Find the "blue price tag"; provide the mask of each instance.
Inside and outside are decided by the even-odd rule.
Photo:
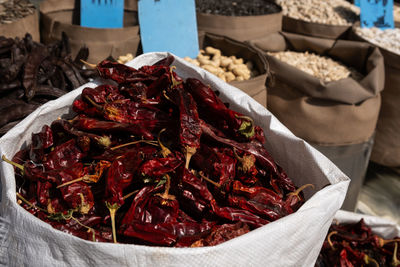
[[[360,15],[361,27],[369,28],[374,27],[385,29],[394,28],[393,9],[393,0],[360,0],[360,5],[361,13]]]
[[[184,57],[188,56],[192,58],[197,57],[199,50],[197,24],[196,17],[195,0],[138,0],[138,15],[139,19],[141,40],[144,53],[149,52],[170,52],[180,57]]]

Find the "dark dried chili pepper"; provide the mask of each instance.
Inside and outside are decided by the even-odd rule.
[[[179,109],[179,137],[181,146],[183,151],[185,155],[186,161],[185,167],[189,168],[190,159],[196,152],[199,147],[200,149],[200,138],[202,133],[201,129],[199,116],[196,104],[192,97],[188,92],[184,90],[182,82],[173,77],[173,84],[170,90],[171,95],[173,100]]]
[[[253,120],[249,117],[245,116],[226,107],[224,103],[218,98],[210,87],[206,86],[199,80],[192,78],[188,78],[185,83],[185,87],[195,100],[199,109],[200,114],[202,114],[202,117],[207,118],[213,126],[218,128],[224,132],[229,133],[232,137],[239,138],[243,137],[247,140],[251,140],[254,139],[255,133],[255,128]],[[223,119],[221,120],[215,120],[216,116]]]
[[[134,135],[141,136],[146,139],[150,140],[154,139],[153,134],[148,129],[154,130],[158,128],[164,128],[165,124],[158,125],[158,121],[147,121],[139,120],[134,124],[130,124],[122,123],[111,121],[103,121],[95,119],[82,116],[76,116],[71,122],[73,126],[80,130],[85,131],[105,133],[115,133],[126,132],[130,133]]]

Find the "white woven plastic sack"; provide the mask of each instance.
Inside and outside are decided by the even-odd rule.
[[[1,165],[2,193],[1,215],[8,223],[8,230],[0,245],[3,263],[10,266],[181,266],[313,266],[334,215],[342,204],[350,180],[329,160],[302,140],[297,138],[261,105],[239,90],[225,83],[211,74],[176,57],[174,64],[177,68],[176,72],[184,78],[189,77],[199,78],[214,89],[220,91],[222,99],[230,103],[232,108],[254,118],[256,123],[262,126],[265,131],[268,144],[266,146],[276,161],[286,170],[297,186],[313,182],[317,190],[306,189],[306,203],[295,213],[234,239],[214,247],[190,248],[172,248],[106,243],[97,243],[86,241],[54,229],[30,214],[16,203],[15,181],[13,168],[2,161]],[[31,133],[39,131],[44,124],[49,124],[58,117],[69,112],[71,104],[85,86],[95,87],[95,83],[89,83],[64,96],[42,106],[0,139],[0,153],[10,158],[25,144],[30,141]],[[168,55],[167,53],[150,53],[138,57],[127,64],[134,67],[152,64]]]
[[[395,237],[400,237],[400,226],[393,221],[384,218],[362,214],[339,210],[336,214],[334,218],[334,223],[337,222],[342,224],[351,223],[357,223],[363,218],[365,223],[371,228],[374,233],[380,236],[385,239],[391,239]]]

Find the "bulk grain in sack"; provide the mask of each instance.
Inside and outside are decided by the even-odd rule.
[[[0,2],[0,35],[7,37],[14,38],[16,37],[23,38],[27,32],[32,36],[33,40],[38,42],[40,40],[39,27],[39,18],[38,13],[34,5],[27,0],[4,0]]]
[[[371,160],[379,164],[390,167],[400,167],[400,145],[398,141],[400,137],[400,60],[400,28],[381,30],[376,28],[366,29],[355,26],[353,29],[352,36],[353,39],[366,41],[378,47],[384,57],[385,73],[385,87],[382,93],[382,104],[378,120],[375,141],[371,156]]]
[[[239,41],[245,41],[259,38],[274,32],[279,32],[282,28],[282,16],[281,7],[272,1],[261,0],[245,1],[223,0],[196,0],[197,20],[198,30],[216,34],[226,36]]]
[[[333,40],[288,33],[276,33],[264,38],[261,42],[256,41],[250,42],[256,47],[265,52],[273,79],[273,85],[268,88],[267,107],[276,117],[296,135],[304,139],[333,161],[343,171],[352,179],[343,208],[350,210],[354,209],[369,159],[373,141],[373,137],[380,107],[380,92],[383,88],[384,77],[383,58],[379,51],[366,43],[340,40]],[[273,56],[274,54],[286,60],[289,64]],[[354,58],[360,59],[354,62]]]
[[[310,266],[314,264],[329,226],[335,213],[341,205],[345,195],[349,180],[337,167],[305,142],[292,134],[270,113],[263,107],[244,93],[205,71],[190,64],[179,58],[175,58],[174,65],[178,74],[184,78],[190,77],[199,79],[219,91],[221,99],[230,103],[232,109],[252,117],[255,123],[263,128],[267,139],[266,148],[278,163],[285,169],[296,185],[311,183],[315,185],[316,190],[313,194],[310,190],[305,192],[306,201],[298,211],[234,239],[216,246],[196,248],[175,248],[89,242],[59,231],[31,215],[16,203],[16,187],[13,167],[2,161],[1,172],[3,191],[1,205],[1,215],[7,223],[2,224],[8,231],[2,237],[2,261],[11,266],[27,265],[32,266],[86,266],[90,265],[131,266],[241,266],[245,265],[256,266]],[[31,137],[31,133],[39,132],[44,124],[49,124],[54,120],[70,112],[70,105],[85,87],[95,87],[97,83],[89,83],[52,102],[46,104],[37,110],[7,134],[0,139],[0,153],[11,158]],[[166,57],[168,53],[149,53],[137,57],[127,65],[137,68],[144,65],[150,65]]]
[[[355,22],[359,20],[359,8],[345,0],[332,0],[328,1],[320,0],[304,0],[300,1],[296,0],[276,0],[277,3],[282,6],[283,17],[282,28],[283,31],[301,34],[311,36],[332,39],[337,39],[347,33]]]
[[[232,85],[242,90],[258,102],[265,107],[267,103],[267,93],[266,82],[269,76],[269,68],[265,58],[260,52],[246,43],[237,41],[227,37],[214,34],[201,32],[199,35],[199,41],[201,52],[196,59],[184,58],[188,61],[207,70]]]

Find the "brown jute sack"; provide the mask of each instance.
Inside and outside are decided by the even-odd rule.
[[[239,58],[243,58],[245,62],[250,61],[253,63],[259,74],[259,75],[244,81],[232,81],[230,84],[242,90],[265,107],[267,103],[267,89],[265,85],[269,72],[268,65],[265,58],[262,53],[248,44],[231,39],[227,37],[209,33],[199,32],[199,48],[204,48],[210,46],[221,50],[222,54],[226,56],[235,56]]]
[[[368,140],[374,132],[380,105],[380,93],[384,85],[384,78],[383,59],[378,49],[368,44],[360,42],[341,40],[336,41],[287,33],[277,33],[263,39],[260,46],[257,40],[251,43],[264,51],[279,51],[290,50],[303,52],[308,51],[321,55],[328,56],[343,63],[348,66],[353,67],[366,76],[360,81],[355,81],[352,77],[325,84],[318,79],[290,65],[270,56],[266,55],[274,81],[274,85],[268,89],[268,108],[290,129],[298,136],[312,143],[322,145],[339,145],[359,143]]]
[[[284,32],[288,32],[300,34],[310,36],[331,39],[338,39],[346,35],[350,31],[352,26],[331,25],[319,23],[309,22],[302,20],[292,18],[287,16],[283,16],[282,23],[282,29]]]
[[[274,82],[272,86],[268,88],[268,109],[286,126],[296,135],[307,141],[332,161],[346,174],[351,178],[347,196],[341,209],[354,210],[369,160],[373,142],[373,136],[378,116],[381,101],[380,92],[383,88],[384,78],[383,58],[378,49],[368,44],[361,42],[338,40],[339,41],[287,33],[277,33],[263,39],[260,43],[256,41],[252,43],[265,51],[277,51],[292,50],[301,52],[308,51],[321,55],[328,56],[358,70],[365,76],[360,82],[350,78],[324,84],[318,79],[270,56],[267,56]]]
[[[245,41],[255,39],[269,34],[275,32],[281,31],[282,27],[282,12],[264,15],[254,16],[228,16],[208,14],[197,12],[197,26],[199,31],[202,31],[226,36],[239,41]]]
[[[131,3],[125,6],[124,15],[124,27],[119,29],[106,29],[83,27],[78,25],[79,18],[77,18],[79,6],[75,6],[75,0],[69,0],[59,1],[55,0],[46,0],[40,5],[41,19],[41,38],[43,43],[49,43],[60,38],[62,32],[66,32],[70,40],[72,56],[74,56],[84,44],[89,48],[89,56],[88,61],[96,63],[110,56],[116,58],[121,55],[129,53],[136,54],[140,40],[137,13],[137,7]]]
[[[382,103],[376,129],[375,141],[371,156],[372,161],[385,166],[392,167],[400,167],[400,55],[394,53],[382,48],[379,48],[384,58],[385,78],[385,86],[382,95]],[[350,37],[351,39],[368,41],[357,35],[353,29]]]
[[[9,24],[0,24],[0,35],[10,38],[14,38],[17,37],[22,38],[24,37],[26,33],[30,33],[33,39],[33,40],[38,42],[40,41],[39,26],[39,20],[38,13],[36,10],[34,13],[23,18],[17,20]]]

